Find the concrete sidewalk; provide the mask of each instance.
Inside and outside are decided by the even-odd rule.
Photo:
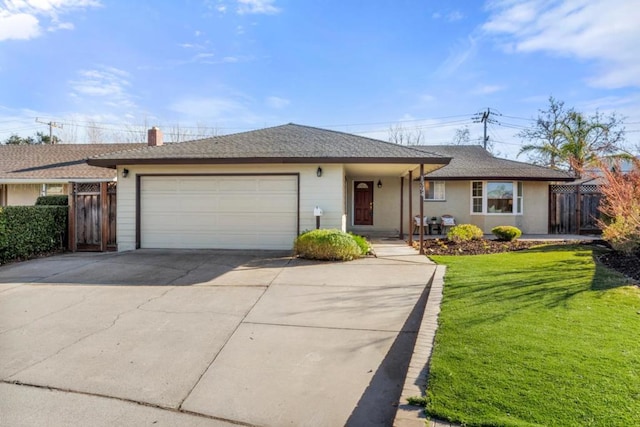
[[[281,253],[245,253],[230,251],[140,251],[112,254],[69,254],[0,267],[0,425],[178,425],[215,426],[240,425],[281,426],[392,425],[435,267],[402,241],[377,241],[374,245],[377,256],[345,263],[310,262],[291,258]]]

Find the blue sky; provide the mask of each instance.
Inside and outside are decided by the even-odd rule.
[[[25,136],[49,129],[35,120],[60,122],[65,127],[53,131],[66,142],[137,140],[146,127],[157,125],[165,131],[165,140],[229,133],[293,122],[388,139],[390,126],[400,126],[408,133],[420,133],[424,144],[442,144],[450,142],[456,130],[468,125],[473,140],[482,136],[482,124],[472,122],[473,115],[489,107],[496,112],[488,134],[498,154],[514,159],[522,142],[515,134],[548,105],[550,95],[586,113],[615,111],[626,118],[628,146],[635,147],[640,139],[640,0],[555,0],[425,1],[393,0],[350,1],[254,0],[121,1],[109,0],[0,0],[0,141],[15,133]]]

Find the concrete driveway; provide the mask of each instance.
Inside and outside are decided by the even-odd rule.
[[[0,267],[0,425],[163,425],[224,426],[237,425],[286,426],[391,425],[393,419],[435,266],[400,242],[381,242],[375,246],[379,256],[346,263],[322,263],[293,259],[283,253],[269,252],[139,250],[134,252],[102,254],[67,254]]]

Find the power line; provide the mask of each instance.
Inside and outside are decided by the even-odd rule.
[[[52,132],[53,127],[59,128],[62,129],[63,125],[57,122],[50,121],[48,122],[43,121],[39,120],[36,116],[35,122],[43,124],[48,125],[49,129],[49,143],[54,144],[54,142]]]

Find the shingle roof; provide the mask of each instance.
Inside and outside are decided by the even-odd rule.
[[[449,159],[432,153],[427,150],[420,150],[365,137],[334,131],[293,124],[280,126],[199,140],[153,147],[145,147],[134,150],[97,156],[89,160],[90,165],[113,167],[118,164],[153,163],[296,163],[314,162],[321,160],[327,163],[405,163],[446,164]]]
[[[452,158],[451,162],[446,166],[424,175],[430,179],[455,180],[482,179],[506,179],[552,181],[570,181],[574,179],[569,173],[540,166],[495,157],[482,147],[473,145],[427,145],[412,147],[427,152],[434,152],[443,156]]]
[[[137,148],[147,144],[115,144],[66,144],[44,145],[0,145],[0,182],[14,180],[40,180],[44,182],[53,180],[94,179],[102,180],[115,178],[115,171],[103,168],[88,165],[85,160],[95,155]]]

